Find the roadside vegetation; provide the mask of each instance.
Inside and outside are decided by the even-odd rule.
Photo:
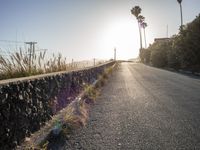
[[[199,15],[191,22],[181,27],[179,33],[166,40],[160,41],[155,42],[146,49],[142,49],[140,54],[141,60],[143,63],[152,64],[153,66],[160,67],[166,67],[176,69],[182,69],[187,70],[193,72],[200,72],[200,43],[199,45],[200,37],[200,15]]]
[[[142,63],[144,63],[152,65],[156,67],[167,68],[171,68],[176,70],[180,70],[180,69],[188,71],[190,71],[193,73],[198,72],[199,74],[200,70],[200,43],[199,45],[200,37],[200,14],[191,22],[185,25],[183,25],[182,5],[182,0],[177,0],[178,3],[180,7],[180,16],[181,20],[180,29],[178,34],[174,35],[170,38],[162,38],[158,40],[156,40],[152,45],[151,43],[147,49],[146,46],[146,37],[145,28],[147,27],[147,23],[145,21],[145,17],[141,15],[142,9],[138,6],[136,6],[131,9],[131,13],[136,19],[138,23],[140,40],[140,51],[139,56]],[[142,29],[144,32],[144,37],[145,49],[142,44],[143,43],[142,38]]]
[[[97,80],[93,85],[86,85],[83,91],[83,94],[81,94],[80,98],[72,103],[66,108],[66,112],[61,120],[57,120],[57,121],[54,125],[54,127],[46,138],[39,144],[39,148],[47,149],[51,149],[52,146],[61,144],[62,145],[60,141],[64,141],[65,143],[65,139],[76,129],[86,125],[89,118],[89,114],[90,106],[95,103],[97,97],[99,96],[101,88],[104,86],[107,81],[109,76],[111,75],[113,70],[116,66],[116,64],[113,66],[109,67],[104,70],[103,74],[100,75]],[[57,131],[59,132],[54,132]]]
[[[98,78],[94,84],[90,85],[85,85],[83,92],[84,93],[81,93],[79,97],[60,113],[60,115],[54,116],[51,122],[47,123],[47,127],[45,127],[41,130],[32,135],[32,137],[28,138],[23,145],[18,148],[27,149],[42,149],[47,150],[45,149],[50,149],[56,145],[62,145],[74,130],[81,127],[86,125],[89,117],[89,114],[90,106],[95,103],[96,99],[100,93],[100,91],[102,87],[107,81],[109,76],[112,74],[113,70],[117,68],[118,64],[116,62],[115,65],[105,69],[103,73]]]
[[[53,54],[51,57],[46,55],[46,51],[42,51],[38,53],[32,50],[33,51],[27,50],[22,50],[21,48],[16,52],[8,53],[8,55],[1,55],[0,53],[0,80],[15,78],[24,77],[35,75],[43,74],[62,71],[66,71],[73,70],[79,68],[83,68],[87,67],[92,66],[94,65],[93,61],[85,61],[75,62],[72,59],[72,63],[67,63],[67,61],[65,57],[63,57],[61,53],[56,54],[58,55]],[[104,60],[95,60],[95,65],[101,64],[105,62]]]
[[[60,53],[57,55],[52,55],[54,56],[50,58],[46,58],[46,51],[38,53],[33,52],[32,51],[30,56],[30,52],[20,49],[19,52],[16,52],[10,53],[8,57],[6,57],[2,55],[0,55],[0,80],[14,78],[23,77],[40,74],[55,72],[60,71],[68,70],[76,67],[74,65],[72,68],[72,66],[66,63],[66,58],[63,58],[61,54]]]

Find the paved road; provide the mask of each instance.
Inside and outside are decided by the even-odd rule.
[[[65,145],[65,149],[82,149],[93,150],[100,149],[104,150],[115,149],[127,150],[142,149],[152,150],[159,149],[200,149],[200,80],[194,78],[171,72],[154,68],[140,64],[130,63],[123,63],[120,68],[110,79],[108,84],[103,88],[102,95],[97,99],[97,103],[92,107],[90,115],[90,120],[87,126],[76,131],[70,138]]]

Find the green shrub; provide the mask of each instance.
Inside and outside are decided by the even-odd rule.
[[[193,72],[200,72],[200,43],[199,45],[200,37],[200,16],[199,14],[192,22],[185,25],[184,25],[182,30],[180,30],[179,34],[173,36],[168,40],[159,41],[155,42],[146,49],[142,49],[140,52],[140,55],[142,62],[146,63],[150,63],[157,67],[168,67],[176,69],[185,69],[190,70]]]

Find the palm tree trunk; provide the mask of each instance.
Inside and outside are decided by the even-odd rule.
[[[139,21],[138,22],[139,31],[140,39],[140,51],[142,48],[142,38],[141,29]]]
[[[182,8],[182,4],[180,2],[180,7],[181,19],[181,31],[183,28],[183,19]]]
[[[146,34],[145,29],[144,27],[144,38],[145,44],[145,48],[147,48],[146,38]]]

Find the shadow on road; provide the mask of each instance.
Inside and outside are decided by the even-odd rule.
[[[162,70],[171,72],[186,76],[194,79],[200,79],[200,75],[199,74],[195,74],[189,71],[180,70],[176,70],[171,68],[161,68],[155,67],[147,64],[143,64],[145,65],[149,67],[150,67]]]

